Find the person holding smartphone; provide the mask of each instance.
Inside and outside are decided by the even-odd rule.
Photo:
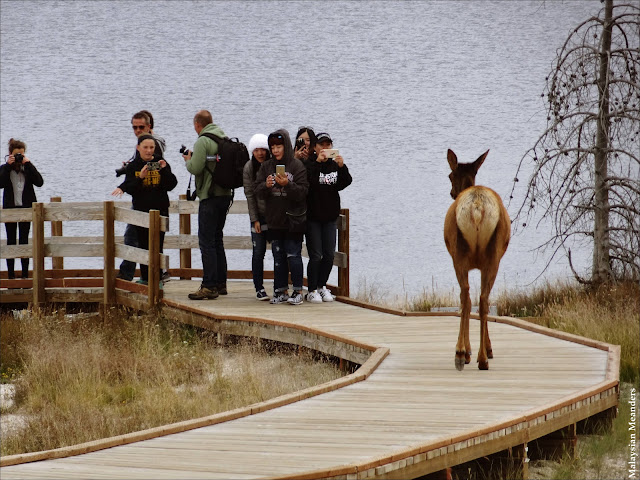
[[[333,265],[336,243],[336,221],[340,213],[340,197],[339,192],[352,183],[352,178],[342,156],[333,147],[333,141],[328,133],[319,133],[316,138],[314,161],[307,161],[307,169],[309,184],[306,242],[309,259],[307,270],[308,290],[307,301],[311,303],[333,302],[333,297],[331,293],[326,287]]]
[[[243,185],[248,207],[251,226],[251,233],[253,249],[252,254],[252,274],[257,300],[262,301],[269,301],[270,299],[263,286],[264,272],[264,257],[266,252],[268,227],[266,219],[266,204],[264,198],[258,198],[255,194],[255,183],[257,174],[262,164],[269,158],[270,154],[267,135],[261,134],[256,134],[251,137],[248,146],[248,151],[252,159],[246,163],[243,170]]]
[[[160,211],[160,215],[169,216],[169,200],[167,192],[173,190],[178,182],[169,165],[164,159],[157,160],[155,156],[156,143],[152,134],[143,134],[138,137],[137,149],[139,154],[127,167],[125,180],[119,188],[132,196],[133,210],[148,212],[153,209]],[[148,228],[137,227],[137,239],[139,248],[148,249],[149,239]],[[148,284],[148,265],[140,264],[141,278],[137,283]],[[160,232],[160,252],[163,251],[164,232]]]
[[[0,167],[0,186],[3,190],[3,208],[31,208],[33,203],[37,201],[34,187],[43,187],[43,178],[36,168],[26,155],[26,143],[11,138],[8,143],[9,154],[5,157],[6,163]],[[8,245],[15,245],[18,236],[19,244],[27,244],[31,222],[7,222],[5,226]],[[15,259],[6,259],[9,279],[15,279]],[[21,258],[22,278],[28,277],[29,269],[29,258]]]
[[[274,293],[270,304],[288,303],[292,305],[299,305],[303,303],[302,293],[303,287],[303,266],[301,252],[303,236],[306,226],[306,199],[308,188],[308,180],[306,170],[302,162],[294,157],[292,144],[287,130],[281,129],[268,135],[268,145],[273,157],[263,163],[256,177],[255,188],[256,197],[265,199],[266,209],[266,217],[268,228],[267,237],[272,243],[272,251],[274,259]],[[293,294],[288,296],[288,278],[290,271],[293,284]]]

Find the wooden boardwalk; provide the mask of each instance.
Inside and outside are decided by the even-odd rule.
[[[196,289],[199,282],[174,280],[165,286],[164,298],[174,311],[187,310],[225,320],[255,326],[264,323],[275,329],[289,328],[324,333],[329,337],[362,346],[361,351],[372,351],[379,346],[376,370],[339,389],[267,410],[256,409],[240,418],[80,455],[1,467],[0,475],[3,480],[22,478],[148,478],[160,479],[321,478],[411,478],[520,445],[618,405],[618,348],[557,333],[550,337],[543,328],[523,329],[524,322],[497,319],[488,325],[495,354],[488,371],[478,371],[474,358],[461,373],[454,368],[454,351],[459,322],[458,316],[421,316],[395,315],[341,302],[297,307],[256,302],[250,282],[230,282],[228,296],[212,301],[188,301],[187,293]],[[479,321],[471,319],[471,338],[474,355],[478,345]]]

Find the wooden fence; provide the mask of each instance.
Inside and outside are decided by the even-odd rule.
[[[181,195],[179,200],[170,202],[169,214],[179,214],[179,234],[165,236],[164,250],[179,250],[180,267],[170,269],[168,255],[159,253],[160,232],[169,232],[169,217],[160,216],[156,209],[148,213],[132,210],[130,202],[62,202],[60,197],[51,198],[51,203],[34,203],[31,209],[0,209],[0,223],[17,222],[31,222],[33,226],[30,243],[21,245],[7,245],[6,239],[1,242],[0,258],[33,258],[32,279],[9,280],[5,271],[0,274],[0,289],[30,288],[31,292],[15,292],[11,294],[4,290],[0,290],[0,303],[16,302],[27,297],[36,305],[56,300],[55,293],[48,294],[48,289],[64,287],[85,287],[102,288],[101,298],[97,299],[95,294],[78,294],[75,299],[67,299],[62,301],[100,301],[107,305],[116,303],[117,289],[147,294],[149,307],[155,306],[163,296],[159,284],[159,269],[169,269],[172,276],[188,279],[203,277],[202,269],[193,269],[191,260],[194,248],[199,255],[198,236],[191,234],[191,216],[198,213],[199,201],[186,201],[185,195]],[[337,222],[338,242],[334,263],[338,268],[338,285],[329,287],[338,295],[349,296],[349,210],[343,208]],[[139,285],[116,278],[115,258],[124,259],[149,266],[148,286]],[[115,236],[115,221],[149,228],[149,251],[125,245],[123,236]],[[64,236],[63,221],[103,221],[103,236]],[[103,257],[103,269],[64,269],[64,257]],[[251,236],[224,236],[225,249],[252,250]],[[229,214],[249,215],[246,199],[233,202]],[[229,279],[252,279],[251,270],[233,270],[228,272]],[[52,270],[45,270],[45,257],[52,257]],[[45,237],[45,222],[51,223],[51,237]],[[273,270],[266,270],[264,278],[273,279]],[[303,246],[303,256],[308,257],[307,248]]]

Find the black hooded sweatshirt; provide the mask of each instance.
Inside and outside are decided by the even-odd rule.
[[[120,188],[125,192],[132,196],[133,209],[139,211],[148,212],[153,209],[160,210],[161,215],[168,215],[169,201],[167,192],[172,190],[177,184],[177,179],[172,172],[168,163],[164,168],[156,171],[150,171],[145,179],[139,178],[140,172],[146,163],[139,156],[126,166],[126,177]]]
[[[330,159],[325,162],[317,162],[314,157],[314,161],[308,161],[306,165],[309,180],[308,207],[307,217],[309,221],[319,222],[323,223],[336,220],[339,215],[341,206],[339,192],[348,186],[352,183],[352,178],[346,165],[339,167],[337,163]]]
[[[293,150],[288,130],[280,129],[269,135],[283,135],[285,151],[283,158],[279,161],[272,157],[264,162],[257,173],[255,187],[255,195],[264,199],[266,203],[266,217],[268,228],[272,230],[288,230],[288,225],[286,212],[297,214],[303,213],[306,209],[306,198],[309,185],[306,170],[302,162],[293,156]],[[266,187],[266,178],[270,175],[275,175],[277,164],[284,164],[289,183],[284,187],[277,185],[271,188]]]

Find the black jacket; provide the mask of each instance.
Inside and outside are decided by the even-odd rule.
[[[339,167],[337,163],[332,160],[328,160],[325,162],[318,162],[310,159],[311,161],[306,162],[309,185],[309,191],[307,199],[308,206],[307,217],[309,221],[322,222],[322,223],[335,220],[339,215],[341,206],[339,192],[348,186],[352,183],[352,178],[346,165]]]
[[[22,208],[31,208],[33,203],[37,201],[35,193],[34,186],[41,187],[44,182],[42,177],[35,167],[31,162],[23,163],[23,172],[25,176],[25,184],[22,197]],[[3,208],[16,208],[14,197],[13,185],[10,178],[10,174],[12,166],[5,164],[0,167],[0,188],[4,189],[3,196]]]
[[[146,163],[141,158],[137,158],[127,165],[125,180],[120,187],[123,191],[131,195],[134,210],[148,212],[153,209],[160,210],[162,215],[168,215],[169,201],[167,192],[172,190],[177,184],[177,179],[172,172],[169,164],[157,171],[148,172],[146,179],[139,179],[140,172]]]

